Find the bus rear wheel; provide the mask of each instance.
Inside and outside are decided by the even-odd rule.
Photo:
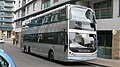
[[[23,48],[22,52],[25,53],[28,51],[25,49],[27,49],[26,46],[26,44]]]
[[[28,54],[32,53],[31,52],[31,47],[29,45],[28,50]]]
[[[54,61],[54,52],[52,51],[49,52],[49,57],[50,61]]]

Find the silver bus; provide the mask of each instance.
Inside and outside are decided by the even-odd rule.
[[[32,53],[38,54],[38,55],[49,58],[52,62],[53,60],[66,61],[81,61],[92,60],[97,58],[97,42],[96,25],[96,21],[94,13],[95,12],[91,9],[83,6],[77,5],[66,4],[66,5],[61,6],[52,10],[50,10],[25,21],[24,21],[21,35],[21,40],[22,48],[23,52]]]

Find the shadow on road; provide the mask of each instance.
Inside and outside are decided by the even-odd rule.
[[[65,62],[54,60],[56,61],[51,61],[47,58],[42,56],[31,53],[30,55],[33,56],[37,57],[41,59],[47,60],[48,61],[53,62],[57,64],[59,64],[65,66],[82,66],[89,67],[87,66],[92,67],[109,67],[107,66],[100,65],[96,64],[90,63],[84,61],[78,62]],[[28,54],[27,52],[26,54]]]

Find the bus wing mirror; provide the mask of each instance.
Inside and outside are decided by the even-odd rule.
[[[95,36],[93,34],[89,34],[90,38],[91,37]]]
[[[95,24],[94,23],[90,23],[90,25],[93,29],[95,26]]]
[[[93,34],[89,34],[90,37],[95,37],[97,35]]]
[[[90,23],[90,25],[93,29],[94,28],[95,31],[96,29],[95,24],[94,23]]]

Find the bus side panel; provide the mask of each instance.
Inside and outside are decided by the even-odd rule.
[[[55,58],[57,60],[64,61],[65,54],[64,51],[64,45],[56,45],[53,47],[54,49],[55,54],[54,52]]]
[[[39,43],[35,43],[27,42],[24,44],[28,46],[26,47],[30,46],[31,47],[31,51],[40,52],[41,50],[41,45]]]
[[[48,58],[48,53],[49,51],[52,47],[52,45],[48,44],[44,44],[42,43],[40,44],[42,48],[41,49],[41,53],[47,56]]]

